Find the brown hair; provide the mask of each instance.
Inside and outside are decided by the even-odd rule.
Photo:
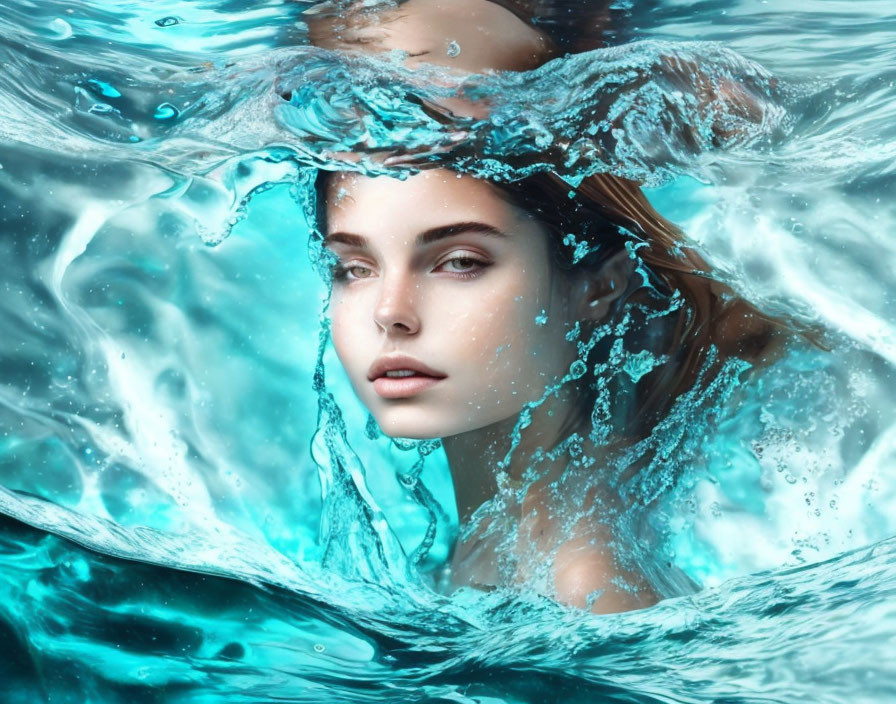
[[[646,375],[636,386],[633,402],[627,414],[629,422],[618,428],[627,438],[646,436],[680,394],[692,388],[705,365],[710,350],[715,350],[716,366],[733,357],[756,363],[769,348],[784,324],[763,314],[710,274],[709,266],[695,249],[689,246],[680,230],[656,212],[635,182],[606,174],[591,176],[575,188],[553,173],[533,175],[517,182],[492,184],[518,207],[536,217],[549,233],[554,262],[561,270],[590,269],[596,274],[610,256],[628,247],[648,280],[636,275],[609,315],[618,317],[635,307],[642,311],[636,345],[668,360]],[[610,339],[606,344],[595,348],[587,361],[590,367],[609,352]],[[676,297],[682,299],[676,309],[665,315],[650,315],[674,306]],[[590,253],[577,261],[576,246],[583,247]],[[593,404],[594,394],[583,400],[583,410]]]
[[[521,20],[545,34],[552,42],[555,54],[572,53],[587,51],[606,45],[606,40],[617,33],[618,29],[613,26],[618,15],[623,13],[614,9],[611,0],[488,0],[503,7],[515,15]]]

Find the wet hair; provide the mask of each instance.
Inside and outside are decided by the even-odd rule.
[[[605,46],[609,43],[618,43],[624,39],[620,37],[620,16],[626,12],[616,8],[611,0],[487,0],[508,10],[522,21],[538,30],[551,40],[556,54],[577,53]]]
[[[618,437],[629,441],[646,437],[679,395],[693,388],[711,353],[716,367],[734,356],[751,362],[760,358],[782,325],[734,294],[728,286],[714,278],[698,252],[688,246],[682,232],[654,210],[636,183],[606,174],[591,176],[575,188],[553,173],[539,173],[514,182],[488,182],[498,193],[521,211],[533,217],[546,232],[553,268],[560,273],[599,277],[607,260],[622,251],[628,251],[638,268],[604,320],[592,326],[617,323],[627,314],[626,353],[648,352],[663,361],[634,383],[624,374],[601,380],[594,367],[609,357],[615,336],[607,336],[591,349],[585,361],[590,371],[574,422],[590,420],[599,384],[611,384],[613,398],[617,401],[611,421]],[[319,171],[315,186],[318,233],[325,235],[329,171]],[[580,339],[587,340],[591,331],[584,325]]]
[[[716,367],[733,357],[752,362],[760,359],[777,335],[783,333],[785,326],[779,321],[760,312],[719,280],[699,253],[689,245],[682,231],[656,212],[635,182],[602,173],[585,179],[575,188],[553,173],[543,173],[512,183],[492,184],[517,207],[533,215],[548,234],[551,255],[556,268],[563,272],[583,272],[598,278],[607,259],[626,249],[638,267],[602,324],[617,321],[626,313],[637,317],[625,348],[630,352],[649,351],[655,358],[667,360],[639,380],[629,394],[633,397],[624,418],[618,417],[616,430],[629,438],[646,436],[680,394],[692,388],[712,353]],[[610,337],[593,349],[587,361],[589,368],[609,355],[614,340]],[[584,394],[582,409],[590,411],[595,393]],[[625,384],[625,375],[615,383]]]

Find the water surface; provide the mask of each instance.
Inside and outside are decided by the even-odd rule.
[[[612,48],[571,56],[529,74],[467,78],[465,88],[500,97],[493,119],[482,124],[434,122],[409,98],[453,91],[402,69],[400,58],[354,59],[308,46],[300,2],[39,3],[10,0],[0,12],[0,249],[6,263],[0,272],[0,508],[3,512],[0,621],[10,653],[0,667],[11,701],[236,701],[629,702],[890,702],[894,697],[893,537],[896,436],[891,396],[896,348],[893,183],[896,18],[886,2],[658,2],[614,9],[618,30]],[[659,497],[644,512],[660,540],[655,564],[672,563],[703,589],[640,612],[596,617],[524,591],[434,593],[408,562],[434,526],[424,569],[444,561],[458,528],[447,469],[440,451],[427,453],[419,480],[439,505],[427,504],[406,477],[429,448],[400,446],[367,431],[367,421],[327,345],[321,358],[335,406],[324,403],[323,426],[346,431],[346,443],[315,434],[321,398],[315,389],[324,287],[309,256],[308,186],[327,149],[358,147],[371,133],[382,150],[398,146],[473,173],[511,177],[542,168],[551,143],[590,128],[605,141],[600,154],[583,148],[561,171],[570,181],[601,170],[645,180],[658,210],[682,226],[726,281],[765,311],[824,327],[832,350],[799,344],[767,369],[728,368],[708,396],[693,399],[663,437],[669,467],[640,488]],[[743,82],[765,102],[765,120],[716,145],[683,86],[657,80],[636,87],[630,82],[670,55],[698,64],[714,76]],[[579,108],[598,93],[623,117],[623,132],[604,129]],[[461,128],[490,160],[477,159],[451,139]],[[705,138],[696,147],[681,138],[684,124]],[[678,122],[663,121],[671,104]]]

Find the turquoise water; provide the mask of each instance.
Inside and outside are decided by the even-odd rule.
[[[660,2],[615,9],[620,47],[569,57],[530,74],[469,79],[468,90],[501,97],[492,122],[437,123],[406,96],[439,93],[421,74],[403,72],[397,60],[352,60],[307,46],[301,2],[34,3],[14,0],[0,9],[0,244],[4,258],[0,307],[0,511],[0,623],[8,652],[0,666],[8,701],[154,701],[647,702],[890,702],[896,694],[893,545],[896,442],[893,410],[894,306],[893,177],[896,20],[886,2]],[[674,564],[700,591],[665,585],[669,600],[641,612],[599,617],[560,606],[530,590],[461,591],[449,597],[430,590],[427,571],[445,559],[458,529],[448,469],[438,449],[399,446],[374,433],[319,331],[326,290],[308,254],[307,186],[325,150],[374,139],[373,151],[439,145],[432,156],[469,171],[512,175],[540,168],[539,154],[564,137],[590,128],[606,148],[573,152],[565,177],[606,170],[650,181],[649,198],[697,242],[726,281],[763,309],[827,329],[831,351],[795,342],[781,361],[763,370],[734,364],[719,373],[710,393],[681,407],[661,438],[665,469],[642,477],[638,495],[657,498],[626,518],[654,533],[654,566]],[[703,113],[687,100],[687,84],[635,80],[669,54],[745,83],[766,105],[762,124],[739,123],[738,137],[714,145]],[[599,93],[623,117],[624,131],[605,130],[577,108]],[[492,160],[478,161],[451,140],[459,128]],[[314,389],[320,351],[333,404]],[[697,144],[682,138],[681,124],[693,126]],[[407,557],[424,555],[421,573]]]

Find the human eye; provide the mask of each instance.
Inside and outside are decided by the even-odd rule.
[[[480,255],[465,251],[456,251],[441,260],[435,268],[434,271],[442,272],[450,274],[454,277],[464,279],[473,278],[481,274],[492,263]]]
[[[337,282],[348,282],[366,279],[372,277],[374,273],[373,269],[363,263],[353,262],[343,262],[337,261],[333,268],[333,279]]]

